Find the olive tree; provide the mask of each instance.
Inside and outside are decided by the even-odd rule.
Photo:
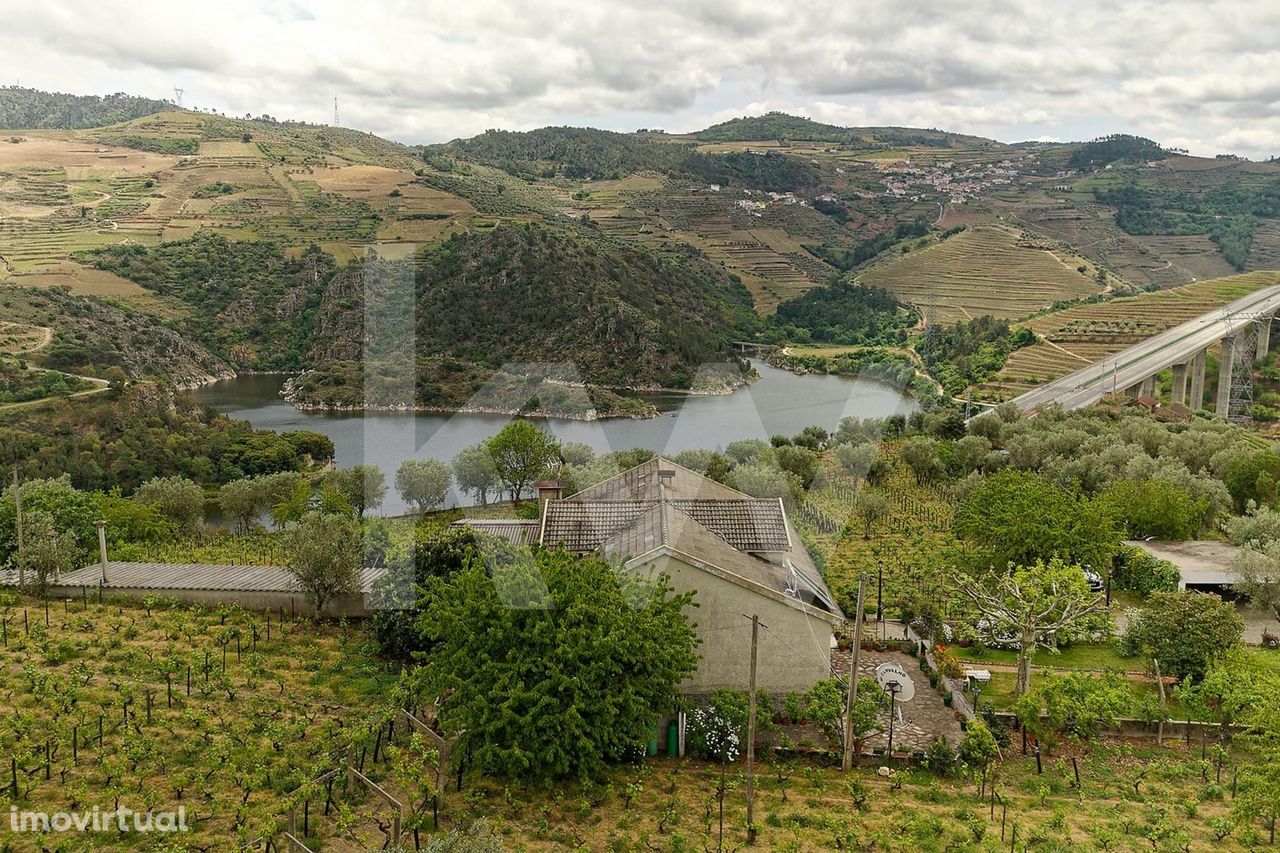
[[[466,447],[456,455],[452,462],[453,475],[461,491],[475,494],[482,506],[487,506],[489,493],[495,490],[499,484],[498,474],[492,458],[483,443]]]
[[[135,495],[137,501],[154,507],[160,514],[173,522],[179,531],[189,535],[197,532],[204,520],[204,491],[197,483],[182,477],[155,477],[140,486]]]
[[[452,481],[451,471],[445,464],[433,459],[408,459],[400,465],[395,477],[395,487],[405,502],[415,504],[419,513],[423,513],[444,501]]]
[[[358,518],[363,519],[367,510],[375,510],[381,506],[387,493],[386,476],[376,464],[357,464],[349,468],[332,470],[325,478],[326,483],[337,489],[347,501],[355,512]]]
[[[312,512],[304,516],[300,522],[287,530],[285,544],[288,557],[288,571],[319,613],[333,598],[358,593],[363,562],[362,529],[359,523],[348,515],[334,515]]]

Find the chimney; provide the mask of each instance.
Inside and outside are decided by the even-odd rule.
[[[101,583],[104,587],[108,582],[108,559],[105,530],[106,524],[106,520],[96,520],[95,524],[97,528],[98,539],[101,567]]]
[[[558,500],[562,498],[565,484],[560,480],[546,480],[535,482],[533,485],[538,497],[540,512],[549,501]]]
[[[659,493],[660,499],[666,499],[666,491],[671,485],[673,479],[676,473],[674,469],[664,469],[658,468],[657,475],[659,482]]]

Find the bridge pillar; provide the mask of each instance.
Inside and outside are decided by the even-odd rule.
[[[1138,383],[1122,389],[1125,396],[1134,399],[1142,395],[1142,383]]]
[[[1155,393],[1155,375],[1149,376],[1142,380],[1141,385],[1140,396],[1154,397]]]
[[[1231,382],[1234,362],[1236,358],[1240,356],[1243,342],[1243,327],[1232,334],[1221,339],[1221,353],[1219,363],[1219,373],[1215,412],[1219,417],[1226,418],[1230,415]]]
[[[1175,404],[1186,405],[1187,401],[1187,390],[1188,368],[1191,364],[1189,363],[1176,364],[1172,366],[1172,375],[1173,379],[1172,383],[1170,405]]]
[[[1258,321],[1258,332],[1256,358],[1261,359],[1267,355],[1269,351],[1269,336],[1273,318],[1267,317]]]
[[[1204,400],[1205,373],[1206,365],[1206,351],[1201,349],[1191,361],[1190,393],[1189,400],[1187,404],[1194,412],[1203,408]]]

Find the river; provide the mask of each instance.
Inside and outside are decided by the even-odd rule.
[[[539,419],[562,442],[584,442],[599,453],[644,447],[669,455],[688,449],[721,449],[734,440],[796,434],[811,424],[833,430],[843,416],[878,417],[913,412],[917,402],[883,383],[823,375],[801,376],[755,361],[760,380],[730,395],[696,396],[675,394],[643,395],[661,410],[661,417],[650,419],[609,419],[591,422],[563,419]],[[305,429],[323,433],[333,440],[339,467],[365,462],[379,465],[391,481],[402,460],[412,457],[432,457],[448,462],[463,448],[496,434],[511,417],[501,415],[367,412],[320,413],[298,411],[279,397],[283,376],[244,376],[207,385],[191,392],[197,400],[256,427],[278,431]],[[404,504],[391,489],[382,510],[387,513],[403,512]],[[449,503],[457,503],[457,496],[451,493]]]

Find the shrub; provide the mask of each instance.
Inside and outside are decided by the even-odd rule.
[[[1173,563],[1153,556],[1140,547],[1134,546],[1122,546],[1113,563],[1112,582],[1116,589],[1134,592],[1145,598],[1156,592],[1175,592],[1179,589],[1180,573]]]

